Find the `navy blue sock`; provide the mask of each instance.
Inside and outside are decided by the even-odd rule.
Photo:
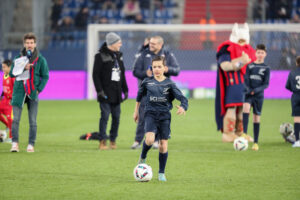
[[[257,123],[253,123],[254,127],[253,132],[254,130],[254,143],[258,143],[259,131],[260,127],[260,123],[259,122]]]
[[[247,133],[248,125],[249,117],[249,113],[243,113],[243,127],[244,133],[248,134]]]
[[[147,155],[147,153],[150,149],[152,146],[153,145],[148,146],[145,142],[144,140],[143,145],[141,156],[142,159],[145,159]]]
[[[159,153],[159,173],[164,173],[165,171],[165,169],[167,161],[168,156],[168,152],[164,153]]]
[[[299,139],[299,133],[300,127],[300,123],[294,123],[294,132],[296,141],[300,140]]]

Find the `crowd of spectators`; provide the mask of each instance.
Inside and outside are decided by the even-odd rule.
[[[267,23],[299,23],[300,21],[300,0],[256,0],[254,1],[253,10],[253,18],[254,22],[259,23],[261,23],[265,18]],[[265,12],[263,11],[265,8]]]
[[[87,25],[91,23],[96,24],[108,24],[112,23],[125,24],[130,24],[134,23],[138,24],[153,23],[170,23],[174,16],[171,9],[177,5],[171,0],[156,0],[152,1],[148,0],[53,0],[53,4],[50,18],[51,24],[51,40],[49,44],[51,46],[61,46],[63,47],[68,46],[83,47],[84,41],[86,37],[86,33]]]

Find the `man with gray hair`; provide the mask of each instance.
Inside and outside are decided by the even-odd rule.
[[[133,74],[138,80],[139,86],[144,79],[153,75],[151,67],[152,59],[157,56],[161,56],[165,57],[166,66],[166,70],[164,75],[168,77],[172,76],[176,76],[180,73],[180,68],[178,63],[173,53],[170,52],[164,48],[164,39],[160,36],[154,36],[150,38],[149,47],[145,49],[137,55],[134,63]],[[144,113],[145,103],[145,99],[142,99],[139,109],[139,119],[136,131],[135,141],[131,147],[133,149],[139,148],[142,141],[145,133],[144,128],[144,119],[145,111]],[[153,144],[153,148],[158,148],[158,140]]]
[[[94,64],[93,69],[93,78],[94,84],[97,94],[97,99],[100,105],[101,115],[99,123],[100,144],[99,147],[100,150],[104,150],[108,149],[106,142],[108,138],[106,134],[107,123],[109,118],[109,115],[112,114],[112,121],[109,138],[110,141],[110,149],[116,149],[116,139],[118,135],[118,131],[119,125],[121,108],[120,107],[121,102],[128,98],[128,88],[125,76],[125,71],[122,54],[120,50],[122,43],[120,36],[113,32],[111,32],[106,35],[106,42],[104,42],[99,51],[95,56]],[[124,98],[122,97],[122,93],[124,94]]]

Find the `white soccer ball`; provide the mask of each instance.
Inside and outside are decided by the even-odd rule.
[[[145,164],[138,164],[134,169],[133,173],[134,177],[137,181],[144,182],[150,181],[151,180],[153,175],[152,170],[152,169],[149,165]]]
[[[7,134],[5,130],[0,130],[0,142],[2,142],[7,138]]]
[[[248,141],[243,137],[239,137],[235,139],[233,145],[233,146],[236,151],[244,151],[248,149]]]
[[[288,137],[292,132],[293,134],[294,129],[293,131],[293,125],[289,123],[282,123],[280,126],[279,130],[280,134],[284,137]]]

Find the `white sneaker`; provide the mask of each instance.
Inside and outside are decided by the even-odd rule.
[[[158,141],[155,141],[152,146],[153,149],[158,149],[159,145]]]
[[[131,147],[131,149],[137,149],[141,147],[140,143],[136,141],[135,141]]]
[[[299,140],[295,142],[294,143],[292,146],[293,147],[300,147],[300,140]]]
[[[27,152],[31,153],[34,152],[34,146],[30,144],[28,144],[27,148]]]
[[[10,152],[19,152],[19,148],[18,143],[14,142],[12,142],[12,146]]]

